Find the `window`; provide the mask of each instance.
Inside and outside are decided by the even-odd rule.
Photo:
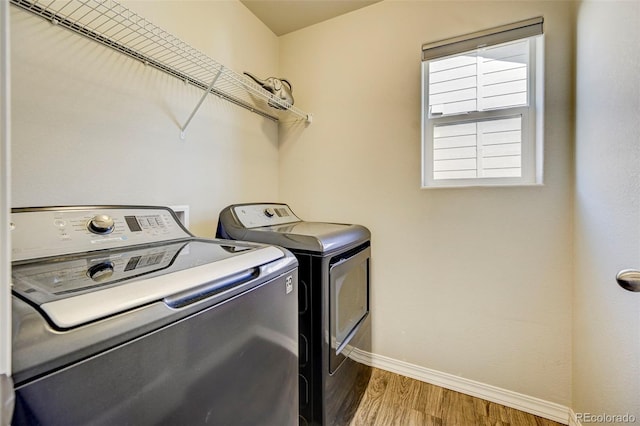
[[[457,38],[424,45],[422,70],[423,86],[422,118],[423,174],[422,187],[478,186],[483,185],[530,185],[542,183],[543,52],[542,17]]]

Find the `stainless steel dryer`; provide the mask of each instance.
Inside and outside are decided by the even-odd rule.
[[[300,424],[327,425],[346,425],[350,423],[370,379],[371,368],[357,361],[357,355],[371,352],[371,336],[369,294],[370,260],[371,254],[369,229],[359,225],[301,221],[285,203],[233,204],[220,213],[217,237],[266,243],[285,247],[294,253],[299,262],[299,290]]]
[[[11,217],[13,248],[12,282],[13,300],[13,375],[17,400],[12,425],[198,425],[294,425],[298,423],[297,260],[284,249],[252,243],[200,239],[191,235],[168,207],[101,207],[14,208]]]

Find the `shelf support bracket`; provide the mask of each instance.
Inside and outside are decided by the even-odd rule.
[[[223,69],[223,66],[221,66],[210,84],[207,89],[203,94],[199,101],[190,115],[187,119],[185,123],[181,128],[180,139],[185,140],[185,131],[187,127],[198,110],[204,101],[206,97],[212,90]]]

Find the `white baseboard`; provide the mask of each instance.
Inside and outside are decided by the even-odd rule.
[[[445,388],[490,401],[564,424],[568,424],[572,426],[581,426],[570,408],[562,405],[490,385],[450,374],[426,368],[384,356],[366,352],[355,348],[349,357],[361,363]]]

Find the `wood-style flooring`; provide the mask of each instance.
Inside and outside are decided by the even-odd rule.
[[[373,369],[372,377],[350,426],[515,426],[561,426],[561,424],[508,407],[453,391],[379,369]]]

